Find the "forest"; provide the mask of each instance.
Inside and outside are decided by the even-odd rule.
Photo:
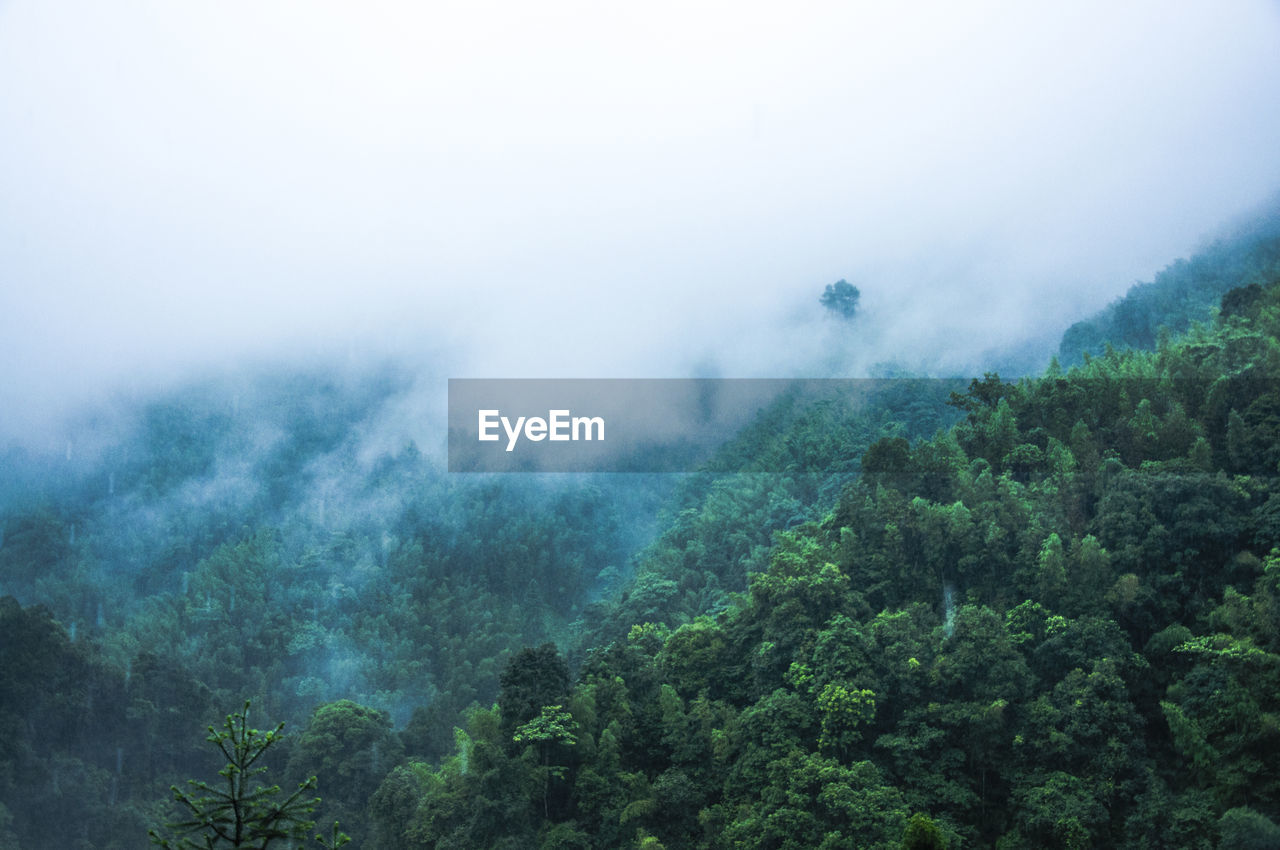
[[[1280,847],[1280,232],[1274,216],[1181,260],[1068,333],[1042,373],[1021,378],[917,376],[881,381],[865,404],[778,398],[693,475],[448,475],[430,447],[381,440],[379,425],[416,386],[413,375],[388,364],[347,373],[258,370],[211,378],[79,421],[56,455],[10,446],[0,464],[0,849],[149,847],[346,845],[355,848],[582,848],[1247,848]],[[234,840],[212,843],[223,786],[237,799]]]

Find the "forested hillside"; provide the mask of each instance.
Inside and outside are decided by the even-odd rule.
[[[357,809],[402,752],[428,758],[448,751],[461,710],[494,701],[503,664],[521,645],[569,640],[571,623],[594,597],[621,581],[630,553],[651,534],[657,501],[669,483],[656,476],[447,476],[410,442],[385,447],[378,429],[412,388],[401,374],[382,369],[338,379],[319,374],[249,375],[208,383],[154,400],[132,416],[82,421],[63,452],[53,458],[10,452],[0,532],[0,655],[0,827],[19,837],[19,846],[145,847],[147,827],[166,818],[169,785],[215,763],[204,753],[203,729],[252,697],[257,718],[276,718],[300,729],[318,706],[349,705],[372,729],[369,745],[382,750],[367,767]],[[292,755],[288,738],[272,753],[298,774],[319,768],[317,761]]]
[[[475,710],[452,758],[436,766],[410,762],[383,782],[371,809],[383,846],[492,847],[1233,847],[1274,845],[1280,795],[1280,496],[1274,488],[1280,453],[1280,280],[1229,292],[1217,320],[1151,352],[1123,351],[1011,385],[990,374],[951,400],[965,420],[927,440],[881,439],[862,456],[862,475],[822,518],[776,535],[763,567],[722,611],[690,618],[679,592],[719,581],[715,555],[682,557],[685,536],[660,540],[620,605],[635,622],[625,635],[593,649],[570,688],[550,648],[523,653],[509,666],[496,708]],[[676,602],[664,613],[634,602],[664,584]]]
[[[267,780],[291,788],[315,775],[322,830],[336,818],[358,848],[526,848],[1267,847],[1280,837],[1280,285],[1269,240],[1225,243],[1161,276],[1141,299],[1225,290],[1184,332],[1127,339],[1032,379],[885,381],[864,405],[780,400],[725,446],[705,473],[688,476],[446,476],[411,443],[389,447],[377,435],[413,384],[393,369],[341,381],[321,374],[208,383],[154,401],[110,429],[52,459],[10,452],[0,529],[0,775],[0,848],[137,847],[178,819],[167,788],[190,777],[213,782],[225,763],[202,731],[252,699],[252,723],[289,730],[263,757]]]
[[[1063,365],[1078,365],[1085,354],[1101,355],[1106,347],[1149,349],[1154,348],[1162,328],[1171,333],[1184,333],[1195,322],[1210,321],[1213,309],[1229,291],[1254,285],[1262,286],[1280,274],[1280,212],[1273,211],[1238,227],[1230,237],[1221,238],[1191,258],[1178,260],[1156,275],[1152,281],[1136,284],[1123,296],[1092,317],[1074,324],[1064,334],[1058,352]],[[1233,310],[1233,301],[1249,297],[1241,292],[1222,305],[1227,311]]]

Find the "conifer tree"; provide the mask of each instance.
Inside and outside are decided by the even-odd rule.
[[[268,770],[258,763],[268,749],[282,737],[283,723],[266,732],[250,727],[248,721],[250,702],[246,701],[242,710],[227,716],[220,731],[209,725],[207,741],[215,745],[227,760],[227,765],[218,773],[225,780],[221,788],[199,780],[187,780],[192,789],[187,792],[171,785],[174,798],[186,815],[184,819],[165,825],[165,835],[153,829],[149,833],[153,843],[169,850],[212,850],[225,847],[264,850],[277,840],[304,841],[315,824],[309,817],[321,800],[308,794],[316,789],[317,779],[312,775],[283,800],[279,799],[281,788],[277,785],[265,785],[254,779]],[[340,846],[346,841],[335,822],[331,840],[320,839],[325,846]]]

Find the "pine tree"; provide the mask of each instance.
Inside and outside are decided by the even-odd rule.
[[[252,780],[266,772],[266,767],[256,765],[269,748],[282,737],[283,722],[267,733],[250,727],[247,718],[251,703],[247,700],[241,711],[227,716],[221,731],[209,726],[207,740],[218,748],[229,763],[218,773],[226,782],[221,789],[199,780],[189,780],[190,792],[171,786],[174,798],[188,817],[165,825],[165,835],[152,829],[149,834],[153,843],[169,850],[212,850],[224,847],[264,850],[276,840],[305,841],[314,824],[309,818],[321,799],[307,795],[316,788],[317,780],[313,775],[283,800],[278,799],[281,790],[278,785],[267,786]],[[319,840],[326,846],[341,846],[346,840],[335,824],[331,841]]]

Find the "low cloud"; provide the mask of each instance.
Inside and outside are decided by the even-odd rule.
[[[1267,200],[1280,184],[1280,59],[1280,10],[1265,1],[1218,7],[1085,3],[1048,8],[996,2],[928,10],[826,3],[782,12],[768,5],[431,4],[157,4],[138,1],[73,9],[19,1],[0,6],[0,335],[0,437],[36,438],[68,406],[150,389],[252,360],[307,365],[388,358],[435,375],[514,377],[803,376],[864,373],[883,361],[943,371],[970,368],[990,352],[1055,334],[1202,241],[1227,220]],[[843,277],[862,288],[862,316],[848,327],[830,322],[816,302],[824,286]]]

